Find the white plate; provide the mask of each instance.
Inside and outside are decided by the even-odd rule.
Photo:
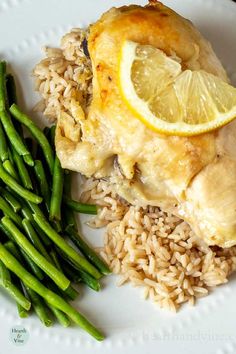
[[[111,353],[128,353],[145,354],[154,352],[180,354],[184,352],[194,354],[199,352],[208,354],[236,353],[236,339],[235,322],[236,308],[235,304],[236,294],[236,282],[233,276],[229,283],[216,289],[210,296],[199,301],[195,307],[184,306],[177,315],[159,310],[150,302],[143,301],[140,297],[140,290],[127,286],[116,288],[115,283],[117,279],[112,276],[103,280],[103,289],[99,294],[83,288],[81,298],[75,305],[83,312],[99,327],[106,333],[107,339],[101,343],[96,342],[78,328],[64,329],[56,325],[46,330],[34,316],[24,321],[18,318],[14,304],[7,297],[0,295],[0,354],[29,353],[39,354],[46,351],[51,354],[72,353],[87,353],[91,352],[100,354]],[[30,75],[32,69],[42,56],[41,48],[44,44],[57,46],[62,35],[72,27],[83,26],[97,19],[100,14],[115,4],[117,6],[131,2],[126,0],[105,0],[101,1],[93,0],[39,0],[0,0],[0,57],[5,59],[11,63],[12,69],[17,75],[22,89],[22,105],[30,113],[38,97],[33,91],[33,81]],[[214,48],[227,70],[232,80],[236,85],[236,33],[235,29],[236,11],[236,4],[229,0],[166,0],[165,3],[192,20],[212,43]],[[16,346],[9,337],[11,329],[18,325],[25,327],[29,335],[28,342],[21,346]],[[86,233],[92,242],[96,243],[101,242],[101,233],[85,229]],[[136,0],[136,3],[145,3]],[[33,114],[35,119],[40,119]]]

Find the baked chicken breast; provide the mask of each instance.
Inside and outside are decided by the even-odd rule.
[[[127,39],[142,44],[147,44],[162,50],[169,56],[178,58],[183,69],[198,70],[202,69],[228,82],[226,73],[211,46],[193,25],[193,24],[159,2],[153,1],[144,7],[132,5],[119,8],[113,8],[104,14],[96,23],[91,26],[88,41],[88,47],[93,69],[93,93],[87,116],[80,108],[72,125],[59,117],[56,135],[56,149],[63,167],[80,172],[88,177],[93,176],[98,178],[107,177],[113,183],[117,193],[131,203],[142,206],[149,205],[159,206],[178,215],[189,223],[197,235],[205,240],[208,244],[229,247],[236,243],[236,121],[214,132],[193,137],[181,137],[160,135],[148,128],[131,113],[122,100],[118,83],[118,59],[122,42]]]

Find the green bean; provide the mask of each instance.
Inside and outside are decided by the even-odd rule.
[[[7,173],[9,173],[18,183],[19,181],[19,177],[13,165],[10,160],[5,160],[2,165],[3,165],[3,166]]]
[[[6,84],[7,100],[8,104],[7,108],[13,104],[13,103],[17,103],[16,87],[14,78],[12,74],[7,74],[6,77]],[[23,130],[21,124],[18,122],[17,121],[14,125],[16,129],[21,136],[23,136]],[[29,151],[31,151],[30,149]]]
[[[35,203],[28,200],[26,200],[26,202],[30,208],[33,214],[36,214],[42,216],[40,217],[44,217],[44,215],[42,211],[39,206],[35,204]]]
[[[12,220],[19,226],[22,227],[22,224],[20,216],[14,212],[10,205],[0,196],[0,210]]]
[[[7,74],[6,77],[6,88],[8,100],[9,107],[10,106],[14,103],[17,103],[16,87],[14,78],[12,74]]]
[[[80,278],[81,278],[81,281],[87,285],[92,289],[96,291],[99,291],[101,287],[99,281],[86,272],[81,269],[81,268],[76,265],[69,259],[63,255],[61,256],[65,259],[63,260],[68,263],[72,268],[73,269],[78,273]]]
[[[8,157],[9,161],[13,164],[11,165],[14,165],[14,162],[11,150],[12,149],[8,148],[8,153],[9,159]]]
[[[34,168],[36,177],[40,186],[40,191],[42,196],[43,196],[48,212],[50,209],[50,190],[46,175],[41,160],[35,160],[35,163]]]
[[[4,183],[17,193],[19,195],[23,198],[32,202],[38,204],[42,202],[42,197],[39,196],[29,191],[20,185],[10,174],[6,172],[1,162],[0,163],[0,179],[2,179]]]
[[[27,219],[31,221],[32,222],[34,221],[32,213],[28,206],[24,205],[23,204],[21,211],[22,216]]]
[[[29,201],[26,201],[32,212],[31,215],[33,219],[34,228],[35,228],[42,239],[42,240],[46,242],[43,243],[47,246],[50,246],[52,243],[50,239],[43,231],[38,225],[35,221],[33,217],[33,214],[36,214],[43,218],[45,218],[45,216],[41,209],[40,209],[38,205]],[[57,222],[54,221],[52,222],[59,232],[61,231],[61,228],[59,222],[55,223]]]
[[[21,206],[18,200],[7,190],[3,188],[0,188],[0,193],[4,198],[10,205],[16,214],[21,208]]]
[[[67,301],[68,301],[69,298],[68,297],[65,292],[60,289],[54,282],[50,281],[50,279],[46,279],[44,285],[55,293],[57,294]]]
[[[66,232],[69,228],[74,228],[76,231],[77,227],[77,224],[75,216],[73,210],[69,209],[68,207],[63,204],[63,227]]]
[[[33,274],[40,280],[41,280],[45,277],[44,276],[41,270],[34,262],[24,251],[22,248],[17,249],[19,248],[13,242],[15,242],[14,238],[12,235],[0,221],[0,228],[3,233],[8,237],[8,239],[12,241],[13,245],[11,244],[6,243],[7,247],[8,245],[9,250],[23,265],[24,261],[28,267]]]
[[[25,264],[34,275],[40,280],[44,279],[44,275],[41,270],[33,261],[24,251],[24,250],[20,248],[18,249],[17,245],[13,243],[14,239],[10,233],[9,238],[9,239],[13,241],[9,241],[3,245],[5,245],[5,246],[11,253],[15,257],[22,263],[20,264]]]
[[[4,243],[4,247],[6,247],[6,248],[9,252],[13,254],[13,256],[17,258],[15,253],[13,252],[15,252],[14,249],[15,246],[13,242],[11,241],[12,240],[8,241]]]
[[[50,304],[47,301],[47,306],[49,307],[51,311],[54,315],[55,317],[62,326],[66,328],[70,325],[70,321],[67,315],[65,314],[61,311],[54,307]]]
[[[0,116],[1,122],[5,131],[5,132],[11,143],[19,154],[20,155],[22,155],[25,161],[28,165],[33,166],[34,162],[32,157],[29,151],[25,145],[21,137],[15,128],[12,122],[10,114],[5,110],[0,110]]]
[[[26,203],[23,203],[22,206],[21,212],[24,218],[25,218],[31,221],[32,222],[34,221],[32,212],[31,210]],[[23,202],[26,202],[22,200],[20,200]]]
[[[11,282],[10,272],[9,271],[1,261],[0,262],[0,277],[2,286],[6,288]]]
[[[18,258],[22,255],[25,261],[30,269],[37,278],[41,280],[45,277],[44,276],[41,270],[27,254],[20,248],[18,252],[17,245],[13,244],[15,253],[14,254],[12,249],[11,253],[21,261],[21,263],[23,262],[22,258],[20,259]],[[12,235],[0,221],[0,230],[2,230],[6,235],[9,239],[15,241],[13,236]],[[35,222],[36,226],[39,226],[36,224]],[[33,217],[32,218],[33,220]],[[34,220],[33,221],[34,223]]]
[[[71,300],[75,300],[79,294],[70,284],[69,287],[62,293],[65,293]],[[50,253],[51,258],[53,261],[53,262],[57,268],[58,269],[62,272],[63,272],[62,268],[59,261],[57,254],[53,248]]]
[[[18,247],[13,241],[9,241],[4,244],[4,245],[7,249],[20,263],[29,268],[30,271],[40,280],[41,280],[45,277],[44,276],[40,269],[31,259],[24,251],[23,249],[19,248]],[[15,239],[11,236],[10,240],[14,240]]]
[[[71,209],[79,213],[82,213],[96,215],[97,213],[97,206],[92,204],[87,204],[78,202],[72,199],[65,196],[63,196],[63,200],[66,205]]]
[[[46,219],[41,217],[40,215],[34,214],[33,215],[34,219],[36,222],[41,228],[56,245],[70,258],[79,266],[97,279],[99,279],[101,276],[100,272],[84,258],[77,253],[58,233],[54,230]]]
[[[8,109],[11,104],[16,103],[17,103],[16,90],[14,77],[10,74],[7,74],[5,77],[5,94],[6,92],[5,99],[5,103],[4,108]],[[14,124],[15,127],[17,132],[22,136],[22,128],[19,122],[15,123],[17,124]]]
[[[30,299],[34,310],[40,320],[46,327],[50,327],[52,324],[53,323],[50,317],[49,316],[46,305],[41,297],[34,291],[28,286],[26,285],[25,287]]]
[[[53,262],[58,269],[62,272],[63,272],[62,268],[61,267],[60,262],[59,262],[57,254],[53,248],[50,252],[50,255]]]
[[[79,294],[71,285],[62,293],[65,293],[71,300],[75,300]],[[55,250],[53,248],[50,252],[51,259],[52,259],[56,267],[62,272],[63,272],[62,268],[59,261],[58,256]]]
[[[70,285],[64,292],[68,297],[69,299],[73,301],[78,297],[79,293],[74,287]]]
[[[34,161],[31,154],[32,153],[28,154],[22,155],[24,162],[28,165],[32,167],[33,165],[34,167]]]
[[[24,295],[25,295],[25,287],[24,289],[23,284],[18,277],[14,274],[12,274],[13,283],[17,286],[17,288],[21,289]],[[17,308],[18,314],[20,318],[27,318],[29,314],[29,311],[26,311],[19,303],[15,303],[17,304]]]
[[[28,128],[32,135],[42,148],[44,155],[50,170],[51,174],[53,174],[54,160],[54,155],[51,147],[47,139],[43,133],[34,123],[26,114],[22,113],[18,106],[14,104],[10,107],[10,111],[14,118],[16,119]]]
[[[62,227],[60,221],[58,220],[52,220],[50,223],[51,225],[57,233],[60,233],[62,231]]]
[[[76,270],[70,266],[70,265],[65,262],[63,262],[63,271],[66,275],[71,281],[72,282],[76,284],[76,283],[80,283],[82,279],[81,280],[81,276],[78,271],[74,271]]]
[[[56,125],[52,125],[51,127],[45,127],[43,131],[49,142],[54,152],[55,152],[55,137]]]
[[[17,307],[18,313],[20,318],[27,318],[29,314],[29,312],[24,309],[19,303],[17,303]]]
[[[62,291],[55,285],[56,284],[49,281],[47,281],[46,284],[47,287],[52,291],[60,296],[64,297],[63,298],[63,299],[67,300],[68,296],[66,296],[65,292]],[[67,317],[67,321],[65,322],[69,323],[70,322],[68,316],[64,313],[48,303],[47,304],[58,320],[60,324],[60,318],[59,320],[58,316],[59,314],[60,316],[62,320],[64,315],[65,316],[64,321]]]
[[[7,239],[13,241],[14,243],[14,239],[13,239],[11,234],[5,227],[0,220],[0,229],[2,233],[6,236],[7,236]]]
[[[15,257],[23,264],[23,260],[14,243],[12,243],[14,242],[10,240],[5,243],[4,242],[4,247],[7,248],[8,251]]]
[[[51,259],[49,255],[34,229],[31,223],[28,219],[24,218],[22,221],[22,224],[27,235],[30,240],[37,250],[51,263]]]
[[[39,280],[43,280],[44,276],[40,269],[28,256],[22,249],[18,249],[16,245],[11,241],[6,242],[4,245],[12,255],[20,261],[22,265],[26,266]]]
[[[0,64],[0,110],[1,110],[5,109],[6,105],[6,71],[6,63],[5,61],[1,61]]]
[[[15,241],[24,251],[49,277],[63,290],[64,290],[69,286],[70,282],[63,273],[62,273],[51,263],[35,249],[35,248],[21,232],[17,228],[11,220],[7,217],[4,217],[0,220],[5,227],[11,234]]]
[[[0,158],[2,162],[3,162],[9,158],[7,143],[4,131],[2,125],[1,121],[0,124]]]
[[[74,228],[70,227],[67,227],[66,230],[68,236],[72,241],[79,249],[87,259],[89,259],[98,269],[102,274],[106,275],[111,273],[110,269],[108,267],[102,259],[98,256],[94,250],[90,248],[87,244],[81,237]]]
[[[50,247],[52,244],[52,242],[50,238],[45,234],[34,220],[34,218],[32,222],[31,220],[31,222],[33,226],[40,238],[42,242],[46,248]]]
[[[100,291],[100,285],[99,281],[86,272],[81,269],[81,267],[75,264],[72,260],[68,258],[66,254],[59,249],[57,249],[60,256],[60,260],[62,267],[63,270],[70,280],[71,279],[74,283],[82,282],[89,286],[92,289],[96,291]]]
[[[11,282],[10,278],[10,274],[4,262],[0,261],[0,285],[5,288],[9,295],[26,310],[29,310],[31,306],[31,303],[16,286]],[[8,279],[9,280],[4,280],[3,277],[7,277]],[[10,256],[12,255],[7,251]]]
[[[97,280],[92,277],[87,273],[81,270],[80,273],[81,278],[82,282],[89,286],[92,289],[98,292],[98,290],[99,292],[101,287],[100,284]]]
[[[17,167],[20,178],[22,183],[25,188],[29,189],[33,189],[32,183],[28,172],[24,162],[22,158],[12,146],[12,151],[13,159]]]
[[[49,170],[48,164],[45,158],[44,152],[43,151],[39,144],[36,144],[36,159],[42,161],[45,173],[47,177],[48,184],[50,185],[50,189],[51,191],[52,176],[51,172]],[[48,128],[50,132],[50,128],[46,127],[45,127],[43,131],[43,132],[51,147],[53,154],[54,158],[55,156],[55,150],[53,146],[52,147],[49,140],[50,138],[47,133],[46,135],[45,132],[46,128]]]
[[[55,293],[48,289],[39,281],[28,272],[24,268],[6,249],[1,243],[0,245],[0,258],[7,268],[17,275],[25,284],[37,293],[42,297],[50,304],[60,310],[66,314],[77,324],[91,335],[96,339],[101,341],[105,338],[102,333],[97,329],[83,316],[62,298]]]
[[[60,161],[58,157],[56,155],[55,159],[53,175],[52,192],[50,204],[49,220],[61,220],[61,205],[63,189],[63,185],[64,173],[62,168],[61,167]]]
[[[19,248],[19,250],[21,254],[24,259],[25,262],[29,269],[39,280],[43,280],[44,279],[44,275],[40,268],[37,265],[28,255],[22,248]]]
[[[77,228],[77,225],[76,220],[74,214],[72,210],[63,205],[63,210],[64,220],[63,220],[65,224],[64,227],[72,227]],[[69,172],[67,173],[65,173],[64,180],[64,195],[69,198],[71,198],[71,173]]]
[[[29,206],[24,205],[22,209],[21,208],[21,212],[24,218],[28,219],[32,224],[34,228],[39,236],[41,240],[45,246],[45,247],[49,247],[52,243],[51,241],[34,220],[31,210],[27,207]]]

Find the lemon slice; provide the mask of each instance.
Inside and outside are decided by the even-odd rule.
[[[236,89],[227,83],[217,77],[202,70],[197,71],[185,70],[183,72],[180,62],[175,58],[168,57],[163,51],[148,45],[142,45],[129,41],[123,42],[119,63],[119,78],[121,95],[126,104],[135,116],[141,120],[146,126],[155,131],[169,135],[180,135],[185,136],[196,135],[211,131],[224,125],[232,120],[236,117]]]

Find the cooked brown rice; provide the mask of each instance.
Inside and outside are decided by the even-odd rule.
[[[75,100],[80,103],[81,107],[86,111],[90,99],[92,88],[91,84],[92,76],[91,63],[88,57],[85,55],[83,50],[87,35],[87,31],[78,28],[71,31],[71,32],[63,36],[60,48],[53,48],[45,47],[44,50],[47,57],[35,66],[33,73],[35,80],[35,89],[40,92],[42,99],[35,107],[35,110],[43,113],[51,122],[55,121],[60,114],[68,115],[73,118],[73,109],[71,106],[72,101]]]
[[[92,201],[101,207],[98,216],[90,221],[90,226],[95,228],[106,227],[104,242],[104,247],[99,253],[109,265],[115,274],[121,275],[118,285],[130,282],[134,286],[143,286],[143,297],[151,299],[161,307],[176,311],[182,303],[187,302],[193,305],[197,298],[207,295],[214,286],[225,283],[230,273],[236,269],[236,247],[221,249],[217,247],[209,247],[196,237],[186,222],[156,207],[140,208],[130,205],[116,195],[108,180],[85,179],[82,190],[81,200],[85,202]],[[73,118],[72,102],[74,99],[79,102],[83,110],[87,108],[91,95],[91,80],[92,76],[90,59],[83,52],[83,42],[88,33],[80,29],[74,29],[62,38],[60,49],[45,48],[47,57],[40,62],[34,69],[34,74],[36,78],[36,89],[40,92],[42,99],[36,108],[44,113],[51,120],[55,120],[62,113]]]
[[[156,207],[139,208],[128,204],[118,197],[113,191],[108,181],[91,179],[85,181],[82,189],[81,200],[85,202],[91,201],[100,205],[99,215],[90,222],[91,227],[101,227],[106,225],[104,241],[104,248],[100,253],[104,260],[108,263],[115,274],[121,274],[118,286],[130,281],[133,286],[143,286],[143,298],[149,298],[161,307],[176,311],[182,303],[187,302],[193,305],[197,298],[207,295],[210,289],[215,286],[227,282],[227,278],[232,271],[236,269],[236,247],[221,249],[217,247],[209,247],[196,237],[186,222]]]

